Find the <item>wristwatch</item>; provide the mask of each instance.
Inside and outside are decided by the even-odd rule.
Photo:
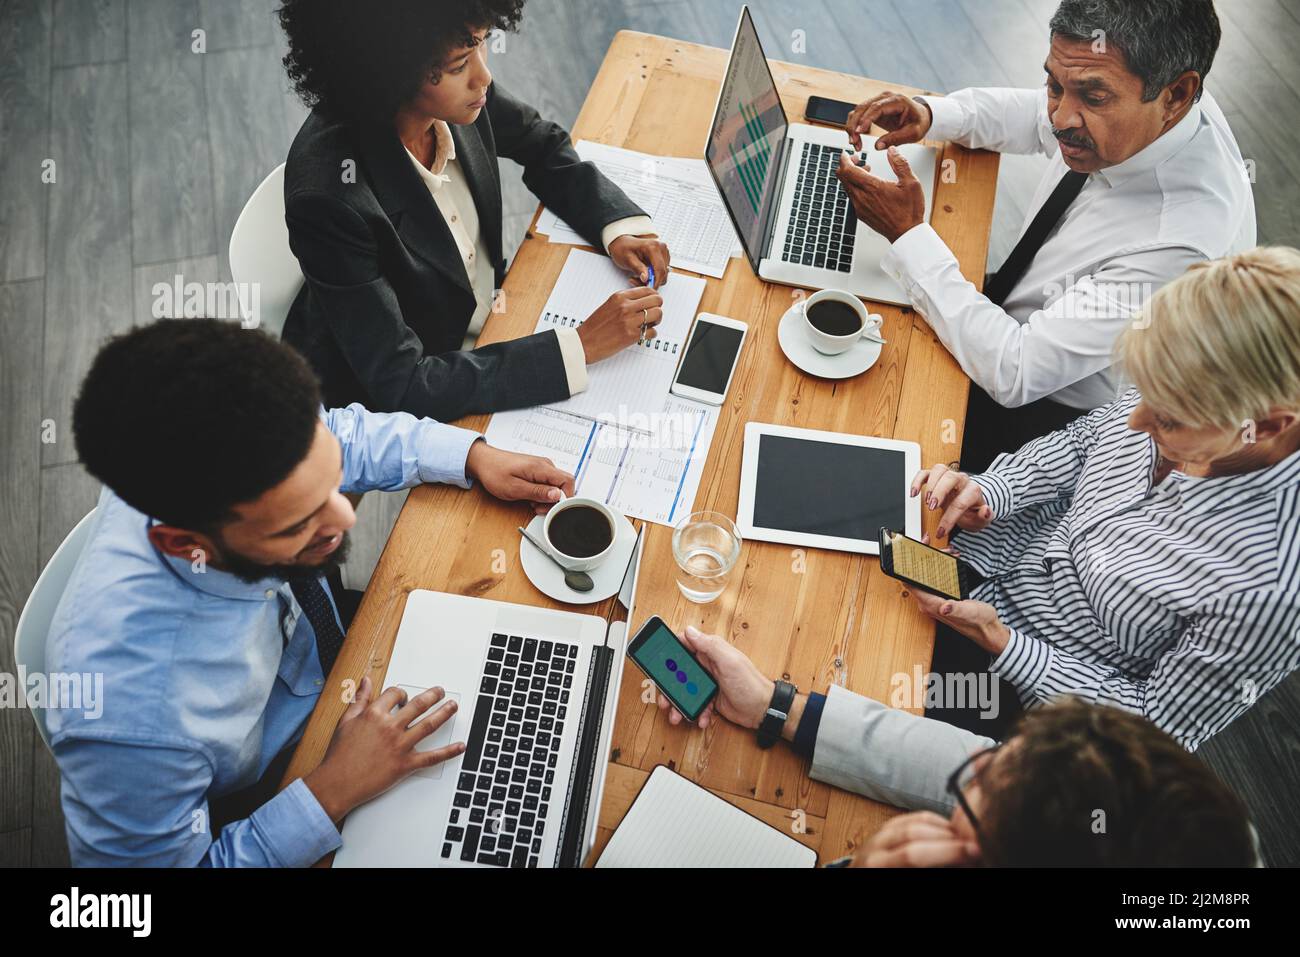
[[[797,692],[796,685],[778,678],[775,683],[775,689],[766,713],[757,729],[758,744],[760,748],[767,749],[773,746],[780,737]]]

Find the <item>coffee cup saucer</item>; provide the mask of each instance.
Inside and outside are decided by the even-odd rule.
[[[880,344],[863,338],[843,354],[835,356],[828,356],[816,350],[812,345],[805,330],[803,315],[797,303],[781,319],[778,328],[778,340],[783,353],[797,368],[808,374],[827,379],[847,379],[863,374],[875,365],[883,349]]]
[[[613,549],[607,558],[595,569],[588,572],[595,586],[591,592],[584,593],[575,591],[567,586],[564,580],[564,571],[520,535],[520,559],[526,577],[541,592],[554,600],[570,604],[593,604],[609,598],[619,591],[638,535],[633,525],[624,515],[617,516],[617,532]],[[536,516],[526,528],[538,541],[544,541],[542,531],[544,516]]]

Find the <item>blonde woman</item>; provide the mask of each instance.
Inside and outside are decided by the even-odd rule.
[[[953,542],[962,559],[986,579],[965,603],[913,592],[922,610],[940,622],[935,671],[963,671],[950,663],[972,649],[1030,708],[1064,693],[1142,713],[1194,751],[1300,664],[1300,251],[1264,247],[1232,258],[1199,265],[1153,297],[1143,321],[1125,331],[1117,355],[1136,388],[1111,405],[996,460],[988,472],[972,477],[937,465],[914,478],[912,495],[925,493],[925,507],[941,512],[938,536],[962,530]]]

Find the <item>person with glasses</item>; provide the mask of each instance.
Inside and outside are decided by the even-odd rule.
[[[499,52],[522,15],[525,0],[391,0],[378,15],[372,5],[350,0],[285,0],[278,13],[288,43],[284,64],[297,93],[312,109],[292,144],[285,166],[285,212],[290,245],[307,279],[284,324],[283,339],[305,355],[322,380],[328,407],[358,402],[375,412],[403,411],[442,420],[562,401],[588,387],[588,367],[654,335],[664,306],[658,290],[669,278],[670,254],[646,214],[592,164],[581,161],[566,131],[495,82],[486,62],[489,48]],[[559,327],[509,341],[479,344],[488,317],[509,307],[499,293],[505,274],[501,157],[521,165],[525,186],[629,276],[629,288],[616,292],[577,328]]]
[[[786,681],[768,679],[743,651],[725,639],[688,627],[681,639],[719,683],[720,691],[696,723],[707,729],[720,717],[732,726],[757,731],[759,747],[772,747],[780,740],[810,761],[810,777],[913,812],[893,818],[848,860],[831,863],[873,867],[1005,866],[1248,867],[1259,862],[1254,833],[1242,802],[1201,761],[1140,715],[1065,697],[1023,715],[1017,728],[1001,743],[942,722],[899,710],[833,685],[825,695],[801,692]],[[658,705],[677,726],[684,717],[660,694]]]

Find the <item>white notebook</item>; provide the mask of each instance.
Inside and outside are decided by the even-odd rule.
[[[816,867],[816,853],[791,837],[661,765],[655,768],[598,860],[596,868],[785,868]]]
[[[665,286],[658,290],[664,301],[664,318],[656,329],[657,338],[632,345],[613,356],[590,365],[588,390],[549,407],[593,419],[622,420],[630,415],[650,417],[662,412],[677,364],[707,284],[703,279],[674,272]],[[534,331],[539,332],[558,327],[576,328],[613,294],[629,287],[628,276],[607,257],[581,250],[571,251]]]

